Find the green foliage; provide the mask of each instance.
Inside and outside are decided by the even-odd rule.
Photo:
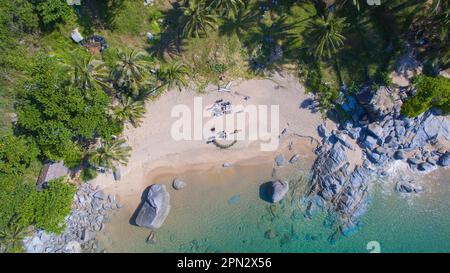
[[[88,153],[89,162],[95,167],[102,167],[114,171],[116,168],[116,164],[127,164],[131,149],[126,143],[124,139],[115,139],[113,140],[102,140],[100,147],[95,148]]]
[[[67,183],[62,178],[48,181],[48,187],[42,191],[33,193],[35,205],[34,223],[35,227],[43,229],[50,232],[59,233],[64,230],[65,226],[64,218],[70,213],[73,197],[76,191],[76,187],[74,185]]]
[[[36,146],[33,142],[28,140],[24,137],[17,137],[10,135],[8,136],[0,137],[0,175],[7,174],[22,175],[25,171],[36,158],[39,152]]]
[[[30,72],[30,79],[26,81],[20,91],[17,109],[19,127],[35,139],[44,156],[52,160],[66,159],[68,163],[74,162],[80,153],[79,142],[85,140],[92,139],[99,136],[106,137],[118,132],[119,126],[106,114],[111,100],[102,90],[94,89],[87,91],[71,86],[67,75],[55,59],[40,53],[36,58]]]
[[[39,15],[42,19],[42,22],[46,25],[50,25],[63,22],[69,19],[73,15],[73,11],[72,7],[68,4],[66,0],[39,0],[41,1],[31,0],[35,3],[36,9],[39,13]]]
[[[121,123],[126,122],[130,122],[135,128],[139,126],[141,122],[141,120],[145,113],[145,109],[143,101],[135,101],[130,97],[123,95],[122,96],[119,104],[112,108],[114,118]]]
[[[191,0],[189,1],[184,1],[184,5],[185,6],[181,7],[182,15],[179,20],[179,23],[181,27],[181,32],[184,37],[199,37],[207,35],[207,32],[212,29],[216,29],[217,25],[217,18],[213,11],[211,7],[206,4],[205,1],[197,0]]]
[[[324,57],[331,58],[344,44],[345,37],[342,34],[343,29],[348,25],[345,22],[345,18],[339,18],[331,14],[326,17],[322,17],[315,20],[311,22],[310,29],[306,34],[313,55],[319,58]]]
[[[25,34],[32,31],[38,27],[38,17],[33,12],[33,6],[26,0],[11,0],[7,1],[0,1],[0,67],[10,67],[18,69],[23,68],[25,64],[24,59],[25,52],[24,47],[19,44],[19,39],[23,39]]]
[[[435,77],[423,76],[419,76],[414,79],[413,85],[417,89],[416,93],[413,97],[409,98],[405,102],[402,107],[402,114],[404,114],[411,117],[415,117],[419,115],[432,107],[436,107],[442,110],[444,114],[450,113],[450,79],[441,76]]]
[[[307,90],[314,93],[318,98],[319,104],[320,102],[320,107],[322,111],[326,111],[334,108],[337,100],[339,96],[338,90],[334,89],[323,83],[319,75],[316,71],[309,72],[309,74],[305,83]]]
[[[97,172],[94,168],[86,167],[81,171],[80,178],[82,181],[87,182],[94,179],[96,176],[97,178]]]

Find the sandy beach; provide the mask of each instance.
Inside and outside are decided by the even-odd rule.
[[[240,83],[234,83],[230,92],[223,92],[211,91],[205,94],[199,94],[192,90],[174,91],[167,92],[155,100],[146,104],[147,111],[141,126],[137,128],[128,125],[123,135],[133,149],[127,166],[121,166],[121,181],[115,182],[111,173],[100,174],[92,183],[110,194],[115,194],[118,199],[126,205],[137,206],[140,200],[140,196],[145,188],[154,183],[150,178],[155,176],[155,172],[171,169],[179,171],[197,169],[222,168],[222,164],[226,162],[232,165],[246,160],[261,163],[273,162],[275,155],[281,153],[288,159],[295,154],[299,154],[301,158],[314,158],[313,151],[319,138],[316,127],[323,122],[320,112],[313,113],[309,110],[300,107],[301,102],[310,97],[306,94],[303,86],[294,78],[277,76],[273,79],[253,80]],[[288,132],[280,137],[278,151],[260,151],[260,141],[251,141],[247,140],[239,141],[232,147],[228,149],[220,149],[211,144],[206,144],[206,140],[185,140],[175,141],[171,135],[171,126],[177,119],[171,116],[171,110],[176,105],[183,104],[193,108],[195,96],[202,96],[204,108],[208,104],[212,104],[217,100],[229,101],[234,105],[279,105],[280,113],[279,118],[281,131],[288,127]],[[331,121],[327,121],[327,130],[336,128]],[[292,150],[288,149],[288,143],[292,143]],[[244,100],[244,96],[250,96],[249,100]]]

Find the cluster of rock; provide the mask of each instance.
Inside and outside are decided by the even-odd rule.
[[[341,234],[348,234],[357,229],[360,222],[359,218],[366,210],[368,203],[368,190],[369,177],[376,174],[385,175],[387,164],[400,160],[408,164],[411,169],[421,172],[431,170],[439,166],[450,166],[450,152],[445,149],[450,140],[450,120],[448,116],[442,116],[437,110],[430,110],[415,118],[411,118],[401,115],[401,107],[403,102],[408,96],[406,90],[392,89],[383,86],[376,90],[366,87],[355,95],[351,95],[341,104],[342,108],[351,118],[339,125],[339,129],[328,134],[324,125],[318,126],[318,132],[322,139],[322,145],[315,151],[318,155],[312,169],[311,189],[307,203],[307,216],[311,216],[313,210],[316,206],[326,208],[333,216]],[[404,193],[418,193],[423,189],[412,181],[399,181],[394,188],[398,191]],[[347,152],[359,148],[362,150],[363,161],[362,166],[357,166],[351,171]],[[355,141],[358,147],[352,147]]]
[[[123,206],[116,201],[115,195],[107,195],[101,190],[87,183],[83,183],[79,188],[74,197],[73,207],[71,213],[65,218],[66,229],[59,235],[53,233],[49,234],[42,230],[35,231],[33,235],[24,239],[24,246],[26,251],[32,253],[66,253],[89,252],[99,252],[98,245],[95,239],[96,233],[102,230],[104,224],[108,217],[108,213]]]
[[[367,165],[358,166],[353,170],[351,170],[346,151],[349,149],[340,142],[325,140],[323,145],[319,147],[317,151],[318,155],[312,167],[311,187],[308,195],[307,216],[312,217],[313,210],[317,207],[322,208],[326,208],[331,215],[335,216],[337,226],[343,235],[349,234],[357,230],[360,224],[360,217],[367,209],[368,178],[371,172]]]
[[[135,221],[136,225],[143,227],[149,228],[154,230],[160,228],[168,215],[170,210],[170,198],[169,194],[166,189],[165,185],[154,184],[148,188],[148,192],[140,207],[137,212],[137,215]]]
[[[379,167],[394,160],[402,160],[408,163],[412,169],[420,171],[428,171],[439,165],[446,166],[450,165],[449,153],[443,143],[450,140],[450,117],[440,115],[439,111],[431,110],[426,112],[416,118],[410,118],[400,114],[403,101],[407,98],[407,92],[397,89],[392,89],[385,87],[381,87],[376,91],[366,87],[354,97],[350,95],[343,107],[353,118],[342,125],[341,132],[348,135],[359,143],[370,163]]]

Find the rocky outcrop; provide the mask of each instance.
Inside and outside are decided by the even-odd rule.
[[[366,209],[367,201],[368,176],[370,175],[370,170],[363,166],[359,166],[352,170],[350,169],[347,154],[348,148],[338,141],[330,146],[324,145],[322,151],[318,156],[313,165],[312,170],[312,178],[310,182],[310,189],[307,208],[307,215],[311,217],[314,207],[326,207],[329,213],[335,221],[334,224],[341,234],[347,235],[356,230],[360,223],[359,219]]]
[[[112,210],[118,209],[123,206],[117,202],[115,196],[106,194],[101,190],[87,183],[83,183],[79,188],[74,197],[73,208],[71,212],[66,218],[66,228],[61,234],[57,235],[52,233],[50,234],[42,230],[35,231],[32,236],[23,239],[25,251],[33,253],[63,253],[86,252],[100,252],[95,237],[96,233],[102,230],[109,213]]]
[[[276,180],[271,182],[271,188],[269,189],[269,193],[271,198],[271,202],[274,203],[280,202],[285,196],[289,189],[289,186],[287,181]]]
[[[378,90],[373,90],[371,86],[367,86],[363,88],[357,93],[356,98],[360,105],[365,109],[368,114],[371,121],[374,121],[382,119],[389,114],[395,111],[399,111],[402,103],[399,96],[389,88],[385,86],[378,87]]]
[[[135,221],[136,225],[152,229],[158,229],[162,225],[168,214],[170,210],[170,198],[169,194],[166,190],[165,185],[154,184],[149,187],[147,195],[143,203],[139,209]]]

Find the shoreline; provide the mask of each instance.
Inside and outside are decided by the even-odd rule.
[[[100,174],[90,183],[111,194],[116,194],[119,201],[126,196],[135,196],[140,195],[146,187],[153,183],[149,178],[152,172],[160,168],[170,168],[180,170],[189,168],[207,168],[215,166],[220,169],[225,162],[232,165],[247,160],[273,162],[276,155],[281,151],[287,161],[295,154],[300,154],[300,160],[315,157],[313,150],[320,144],[317,128],[323,121],[321,114],[300,107],[301,103],[312,96],[305,94],[304,87],[295,79],[290,76],[282,77],[277,75],[272,79],[243,81],[232,87],[232,92],[212,92],[204,94],[199,94],[192,91],[169,91],[146,105],[147,111],[140,127],[134,128],[128,125],[124,133],[125,138],[133,150],[127,166],[121,166],[121,180],[115,182],[111,173]],[[262,141],[240,141],[229,149],[220,149],[210,144],[206,144],[206,140],[175,141],[171,137],[170,132],[171,126],[176,119],[171,117],[171,109],[176,105],[183,104],[191,107],[195,96],[201,96],[204,107],[219,99],[229,101],[233,104],[276,105],[280,105],[280,132],[287,127],[288,133],[280,136],[278,149],[274,151],[261,151],[259,146]],[[333,122],[327,121],[327,129],[332,130],[336,128]],[[288,150],[287,145],[293,141],[292,151]],[[250,96],[249,101],[243,100],[244,96]]]

